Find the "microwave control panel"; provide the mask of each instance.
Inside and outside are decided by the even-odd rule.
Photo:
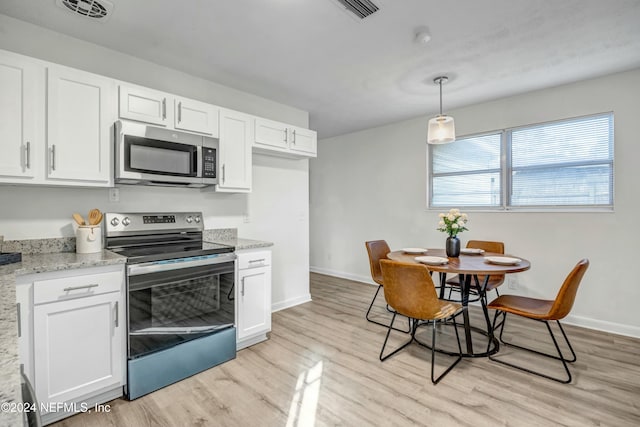
[[[216,178],[216,148],[211,148],[203,147],[202,151],[203,153],[202,163],[203,178]]]

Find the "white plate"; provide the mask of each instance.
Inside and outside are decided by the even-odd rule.
[[[448,259],[446,258],[434,256],[422,256],[418,257],[415,257],[415,260],[421,263],[422,263],[430,265],[441,265],[446,264],[448,263]]]
[[[461,253],[466,254],[481,254],[485,252],[483,249],[475,248],[464,248],[460,250]]]
[[[521,260],[517,258],[506,257],[490,256],[484,258],[487,262],[500,265],[515,265],[520,264]]]
[[[418,254],[427,253],[427,249],[421,248],[403,248],[402,251],[408,254]]]

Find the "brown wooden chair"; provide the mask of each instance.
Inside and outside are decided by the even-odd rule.
[[[389,327],[389,324],[380,322],[371,318],[370,317],[370,313],[381,288],[383,288],[383,280],[380,265],[380,260],[387,259],[390,249],[385,240],[377,240],[373,241],[367,241],[365,244],[368,254],[372,279],[378,284],[378,287],[365,316],[367,321],[383,326]],[[395,329],[401,332],[407,333],[410,332],[410,325],[407,330]],[[392,312],[388,307],[387,305],[387,311]]]
[[[576,362],[576,355],[562,326],[560,320],[568,315],[572,308],[579,285],[589,265],[588,259],[582,259],[572,270],[566,278],[554,300],[545,300],[521,296],[509,295],[500,296],[489,304],[487,308],[497,310],[494,317],[492,330],[495,332],[500,327],[499,341],[504,345],[521,349],[561,361],[567,375],[567,379],[554,377],[517,365],[501,360],[494,356],[490,356],[491,360],[537,375],[563,383],[570,383],[572,378],[567,363]],[[507,313],[512,314],[539,321],[544,322],[550,334],[558,355],[550,354],[504,341],[503,336]],[[549,323],[551,320],[556,322],[572,355],[571,360],[564,357]],[[502,318],[501,322],[496,324],[500,315]]]
[[[425,265],[388,260],[381,260],[380,262],[384,284],[384,293],[388,304],[394,311],[379,357],[382,362],[414,342],[431,349],[431,382],[436,385],[462,359],[462,351],[455,317],[462,312],[462,305],[438,298],[431,276]],[[434,375],[435,357],[436,347],[436,323],[446,324],[452,326],[455,332],[458,349],[458,355],[454,362],[442,373],[436,379]],[[411,319],[411,339],[400,347],[385,356],[384,352],[397,314],[404,315]],[[432,339],[431,346],[427,346],[416,339],[415,335],[418,326],[426,324],[423,322],[432,323]],[[450,320],[453,323],[445,323]]]
[[[484,290],[481,288],[486,278],[484,275],[478,275],[478,282],[474,283],[472,280],[470,293],[478,295],[478,299],[470,300],[475,302],[483,297],[485,305],[487,301],[486,293],[492,290],[496,291],[497,296],[500,296],[497,288],[504,283],[505,275],[490,275]],[[487,252],[502,254],[504,254],[504,242],[492,241],[468,240],[466,247],[468,248],[481,249]],[[460,291],[460,276],[456,276],[445,281],[445,283],[449,286],[449,298],[450,300],[452,290]]]

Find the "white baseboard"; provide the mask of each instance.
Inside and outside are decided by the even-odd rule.
[[[298,297],[279,302],[273,303],[272,306],[272,312],[276,312],[288,308],[311,301],[311,297],[310,293],[305,294],[305,295]]]
[[[369,284],[373,285],[378,286],[372,279],[370,276],[364,276],[352,274],[334,270],[322,268],[320,267],[310,266],[310,272],[317,273],[337,277]]]
[[[566,324],[583,327],[589,329],[597,330],[616,334],[636,338],[640,338],[640,327],[621,324],[613,322],[605,321],[579,316],[569,315],[561,322]]]
[[[568,315],[562,322],[562,323],[615,334],[637,338],[640,338],[640,327],[605,321],[590,318],[582,316]],[[347,279],[374,285],[375,284],[370,277],[357,275],[329,269],[311,266],[309,271],[316,273]],[[475,303],[479,306],[481,304]]]

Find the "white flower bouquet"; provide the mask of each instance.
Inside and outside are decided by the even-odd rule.
[[[439,221],[437,230],[447,233],[449,237],[456,237],[460,232],[467,231],[466,224],[468,220],[468,217],[466,213],[461,213],[460,210],[456,208],[452,208],[447,214],[443,213],[439,214],[440,221]]]

